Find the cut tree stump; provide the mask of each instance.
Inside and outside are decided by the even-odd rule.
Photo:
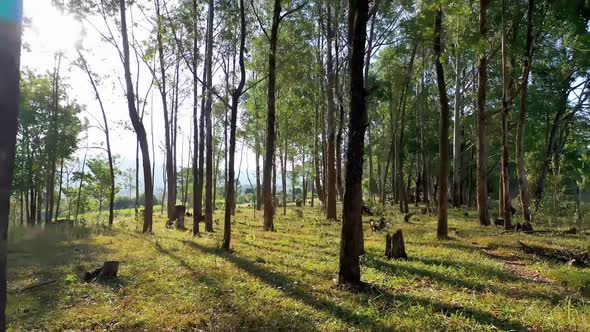
[[[397,230],[393,235],[387,234],[386,237],[386,257],[389,259],[407,259],[408,257],[406,253],[405,248],[403,237],[402,230]]]
[[[102,267],[97,269],[92,272],[86,272],[84,277],[84,281],[88,282],[92,282],[98,279],[111,279],[117,277],[119,262],[117,261],[105,261]]]
[[[186,207],[183,205],[176,205],[175,208],[175,217],[177,222],[176,227],[177,225],[177,229],[184,230],[185,228],[184,223],[184,219],[186,211]]]

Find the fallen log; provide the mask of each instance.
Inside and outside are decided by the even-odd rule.
[[[530,245],[525,244],[519,241],[519,245],[524,252],[541,258],[574,265],[580,267],[590,267],[590,254],[587,252],[576,252],[571,250],[563,249],[557,249],[538,246]]]
[[[31,285],[23,288],[19,290],[19,292],[23,292],[24,291],[29,290],[42,286],[50,284],[57,282],[57,279],[52,279],[54,280],[51,280],[37,284]]]

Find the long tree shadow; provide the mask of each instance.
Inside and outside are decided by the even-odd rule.
[[[395,264],[382,261],[380,258],[371,257],[364,262],[366,266],[382,271],[385,270],[395,274],[404,274],[427,278],[434,281],[460,288],[465,288],[483,293],[490,292],[503,295],[512,298],[528,298],[548,301],[553,305],[560,303],[563,299],[562,295],[558,293],[548,294],[543,292],[526,290],[522,287],[510,289],[496,286],[492,284],[450,277],[442,273],[426,269],[419,268],[403,263]],[[495,269],[476,265],[470,263],[463,265],[465,263],[458,263],[454,266],[460,266],[465,269],[478,269],[484,276],[488,271],[490,276],[495,276],[506,283],[515,282],[523,282],[525,287],[533,283],[529,280],[518,277],[508,277],[502,272]],[[439,265],[440,261],[436,260],[418,258],[413,260],[422,262],[428,265]],[[453,266],[453,264],[449,264],[446,266]]]
[[[273,311],[272,315],[263,317],[261,322],[261,317],[256,315],[247,315],[245,310],[234,310],[239,304],[232,302],[232,297],[223,295],[234,293],[226,289],[233,286],[219,282],[218,280],[224,280],[224,276],[220,274],[215,277],[210,276],[211,271],[204,273],[198,271],[187,261],[179,255],[157,243],[156,248],[158,252],[167,256],[191,273],[193,281],[207,285],[212,294],[222,301],[221,310],[229,310],[231,314],[238,315],[241,319],[243,324],[252,325],[256,328],[266,325],[272,326],[279,322],[284,322],[288,325],[296,324],[292,320],[293,318],[291,314],[286,312],[282,312],[278,310]],[[310,317],[300,317],[296,323],[301,328],[303,328],[307,331],[317,330],[316,329]],[[179,240],[185,244],[194,245],[194,242],[183,240]],[[286,330],[291,330],[290,326],[284,326]],[[204,252],[208,253],[212,253],[217,251],[212,250]],[[207,328],[206,324],[201,327]],[[246,329],[243,325],[240,327]]]
[[[216,255],[225,259],[249,274],[272,287],[276,288],[281,287],[285,295],[301,302],[317,310],[321,310],[343,322],[375,330],[395,330],[395,329],[369,317],[349,310],[339,306],[328,300],[316,297],[311,294],[313,292],[308,286],[295,284],[292,279],[280,273],[270,271],[249,260],[233,254],[207,247],[191,241],[182,241],[188,245],[204,253]],[[521,330],[525,327],[517,321],[498,318],[489,313],[479,310],[467,308],[457,308],[444,303],[425,298],[405,295],[394,295],[384,290],[378,290],[383,306],[387,306],[396,301],[401,301],[409,305],[420,305],[433,308],[434,313],[448,314],[458,312],[483,324],[509,329]]]

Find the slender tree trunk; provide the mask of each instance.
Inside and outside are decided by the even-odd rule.
[[[351,52],[350,61],[350,92],[349,137],[347,147],[347,161],[345,185],[346,187],[343,202],[343,216],[341,232],[341,240],[338,284],[356,286],[360,285],[360,257],[364,252],[362,220],[362,181],[364,146],[364,141],[367,119],[367,106],[366,101],[367,93],[364,86],[363,67],[366,37],[366,30],[368,18],[368,0],[349,0],[348,39]]]
[[[487,64],[486,53],[479,55],[478,73],[477,112],[478,125],[477,140],[478,149],[477,166],[477,199],[479,223],[485,226],[490,224],[488,213],[488,199],[487,176],[488,141],[485,106],[486,98],[487,70]],[[485,41],[487,37],[486,16],[486,11],[489,0],[480,0],[479,25],[479,30],[480,38]]]
[[[519,194],[523,217],[528,222],[532,221],[529,203],[529,191],[527,177],[524,165],[524,149],[525,127],[527,107],[528,84],[529,76],[532,64],[534,51],[533,38],[533,21],[534,0],[528,0],[527,23],[527,31],[525,53],[522,78],[520,89],[520,109],[517,128],[516,151],[516,167],[519,185]]]
[[[75,212],[75,216],[74,220],[76,224],[78,221],[79,210],[81,197],[82,188],[85,172],[85,167],[86,163],[87,153],[88,150],[86,148],[85,154],[83,160],[81,174],[78,189],[76,204]]]
[[[269,231],[274,231],[273,212],[273,202],[271,190],[271,177],[274,160],[275,144],[275,116],[276,100],[275,96],[276,84],[276,56],[278,37],[278,30],[280,22],[281,0],[275,0],[274,3],[268,62],[269,65],[268,70],[269,74],[268,81],[268,86],[267,103],[268,109],[266,135],[266,145],[263,174],[263,190],[264,212],[264,222],[263,229]]]
[[[129,45],[127,33],[127,25],[125,11],[125,0],[119,0],[120,13],[121,17],[121,31],[123,42],[123,62],[125,73],[125,77],[127,92],[127,99],[130,118],[142,151],[145,199],[145,206],[143,220],[143,232],[148,233],[152,231],[153,194],[153,184],[151,174],[151,166],[149,154],[149,148],[145,129],[135,106],[133,84],[131,78],[129,52]]]
[[[454,110],[453,133],[453,189],[452,187],[453,196],[452,200],[454,208],[459,208],[461,204],[461,114],[462,84],[462,80],[461,55],[457,51],[455,73],[455,99]]]
[[[335,97],[335,84],[332,49],[333,37],[333,31],[331,19],[332,13],[331,7],[328,3],[327,8],[327,57],[326,61],[327,67],[327,103],[328,107],[327,118],[327,149],[326,172],[327,177],[326,186],[327,201],[326,204],[326,216],[328,220],[336,220],[337,216],[336,214],[337,177],[335,165],[336,124],[335,121],[336,106]]]
[[[63,157],[61,158],[60,167],[59,180],[58,189],[57,202],[55,212],[55,220],[57,220],[59,216],[60,209],[61,197],[63,181],[63,173],[64,159]]]
[[[162,22],[163,18],[160,13],[160,4],[159,0],[155,0],[156,22],[156,35],[157,47],[160,71],[160,78],[158,85],[161,97],[164,120],[165,138],[166,160],[167,184],[168,189],[167,204],[167,215],[168,219],[174,219],[176,200],[176,181],[173,161],[175,157],[173,151],[173,132],[173,119],[169,119],[169,110],[167,96],[168,94],[166,82],[166,64],[164,58],[164,49],[162,39]]]
[[[198,160],[202,159],[202,151],[200,151],[200,147],[198,115],[198,95],[197,74],[198,64],[197,60],[199,51],[198,50],[198,25],[197,0],[192,0],[193,30],[193,97],[193,152],[193,158],[192,162],[193,166],[193,199],[192,203],[193,207],[193,236],[200,234],[199,223],[201,221],[202,187],[202,182],[200,182],[201,186],[199,186],[199,174],[201,174],[201,167]]]
[[[440,118],[439,155],[440,162],[438,182],[439,182],[438,216],[437,239],[448,239],[448,190],[447,186],[448,180],[448,154],[449,118],[449,110],[448,99],[444,75],[443,65],[441,61],[443,46],[441,41],[443,12],[440,6],[435,15],[434,41],[435,63],[437,78],[437,82],[441,107]]]
[[[55,178],[57,158],[58,133],[59,109],[59,99],[60,71],[61,67],[62,53],[57,53],[57,63],[55,68],[53,77],[52,106],[52,114],[50,134],[48,141],[49,149],[49,173],[46,196],[46,202],[45,221],[46,223],[51,222],[53,215],[54,203],[55,195],[54,191],[55,185]]]
[[[240,0],[240,41],[239,56],[240,78],[238,86],[232,93],[230,136],[228,172],[226,195],[223,244],[222,246],[225,250],[229,250],[230,246],[231,230],[231,216],[235,201],[235,171],[234,167],[235,159],[236,133],[238,109],[239,102],[245,83],[245,76],[246,78],[244,59],[244,55],[246,27],[244,0]]]
[[[207,137],[206,142],[206,175],[205,198],[205,232],[213,232],[213,206],[214,202],[213,191],[213,161],[212,122],[211,118],[212,104],[212,64],[213,42],[214,0],[209,0],[208,5],[207,36],[207,44],[206,65],[205,65],[207,73],[207,94],[205,108],[206,132]]]
[[[502,99],[501,122],[502,145],[501,152],[501,197],[500,197],[502,209],[501,214],[503,216],[505,229],[512,230],[511,215],[510,209],[511,207],[510,193],[509,186],[509,173],[508,136],[508,122],[509,110],[508,93],[509,87],[508,56],[506,32],[506,23],[505,19],[506,11],[506,1],[502,0],[502,84]]]
[[[86,61],[80,50],[78,50],[78,54],[82,64],[83,68],[87,75],[92,86],[96,98],[99,103],[102,115],[103,123],[103,130],[105,134],[107,153],[108,160],[109,166],[110,182],[109,203],[109,220],[108,218],[109,225],[112,225],[114,218],[114,207],[115,189],[115,185],[114,164],[111,150],[110,133],[105,109],[94,78]]]

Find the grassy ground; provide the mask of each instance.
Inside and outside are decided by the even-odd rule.
[[[435,217],[419,215],[406,225],[400,216],[388,212],[391,230],[403,228],[409,260],[389,261],[383,258],[385,233],[372,233],[365,219],[365,255],[362,261],[362,277],[373,289],[362,293],[350,293],[335,287],[339,247],[339,224],[324,221],[316,209],[304,208],[304,218],[298,218],[290,207],[284,217],[280,209],[276,218],[276,232],[262,232],[262,213],[253,218],[252,209],[239,207],[233,228],[232,253],[219,250],[221,234],[221,214],[216,214],[216,233],[193,239],[190,234],[163,228],[163,218],[156,218],[155,235],[145,237],[136,231],[139,226],[121,213],[113,230],[101,227],[65,228],[61,226],[11,230],[9,249],[9,329],[16,331],[47,330],[172,331],[278,331],[358,331],[381,330],[419,331],[446,330],[539,330],[590,331],[590,301],[578,292],[590,283],[590,270],[540,261],[517,250],[517,241],[562,247],[588,247],[588,236],[522,235],[501,234],[501,228],[481,228],[476,225],[474,212],[467,218],[462,211],[452,211],[450,219],[451,241],[435,241]],[[107,260],[121,260],[118,280],[104,283],[82,283],[78,277],[81,273],[95,269]],[[26,290],[22,288],[52,280],[57,282]]]

